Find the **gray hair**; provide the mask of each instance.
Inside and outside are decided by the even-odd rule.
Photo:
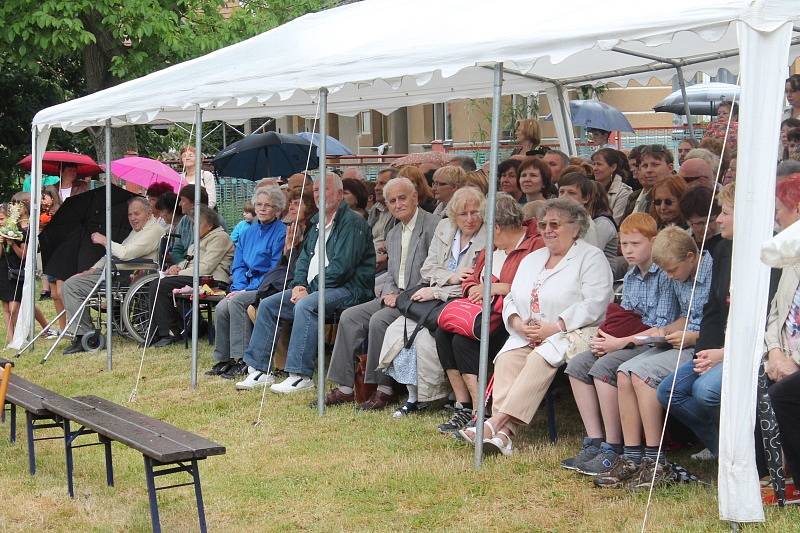
[[[408,191],[416,193],[416,188],[413,182],[409,178],[403,177],[396,177],[387,182],[387,183],[384,187],[383,193],[385,198],[389,193],[389,191],[399,186],[404,185]]]
[[[578,238],[583,238],[586,234],[590,226],[590,218],[584,207],[576,202],[565,198],[555,198],[547,200],[544,209],[544,215],[551,211],[558,211],[567,218],[569,222],[577,224],[579,228]]]
[[[782,178],[792,174],[800,172],[800,161],[788,159],[780,162],[777,167],[777,177]]]
[[[220,226],[220,217],[216,211],[206,205],[201,204],[199,207],[199,216],[202,222],[204,222],[208,225],[213,229]]]
[[[469,201],[476,201],[478,204],[478,208],[482,220],[485,220],[485,208],[486,200],[481,190],[470,186],[459,188],[454,194],[447,205],[447,216],[453,226],[456,226],[456,216],[459,211],[462,210]]]
[[[147,213],[152,212],[152,207],[148,199],[144,197],[140,196],[134,196],[128,200],[127,204],[130,208],[130,206],[135,203],[140,203]]]
[[[712,178],[715,176],[719,169],[720,165],[720,157],[708,150],[703,148],[694,148],[686,154],[684,161],[695,158],[703,160],[711,167],[712,173]]]
[[[524,216],[522,209],[518,202],[510,195],[501,191],[496,197],[495,225],[501,228],[512,228],[516,229],[522,227]]]
[[[558,156],[562,161],[562,163],[565,167],[569,166],[570,162],[569,157],[567,154],[562,151],[553,149],[549,149],[545,154],[545,155],[550,154],[554,154]]]
[[[279,214],[283,212],[286,206],[286,196],[280,188],[279,186],[273,184],[257,188],[254,192],[251,201],[254,206],[256,205],[258,196],[266,196],[276,212]]]
[[[335,173],[330,172],[326,174],[326,181],[331,180],[334,184],[336,191],[343,191],[343,183],[342,179],[339,175]],[[320,177],[318,176],[315,182],[319,182]]]

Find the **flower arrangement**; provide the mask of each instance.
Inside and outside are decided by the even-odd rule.
[[[8,213],[4,225],[0,229],[0,237],[19,241],[23,240],[23,235],[19,228],[18,224],[20,215],[20,205],[16,203],[11,203],[8,207]]]

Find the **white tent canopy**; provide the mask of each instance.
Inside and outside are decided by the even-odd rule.
[[[544,91],[561,102],[552,109],[562,146],[572,140],[562,90],[571,84],[671,77],[680,66],[687,77],[698,70],[714,75],[719,68],[741,73],[742,101],[740,116],[736,218],[729,335],[726,351],[721,424],[720,517],[741,522],[764,520],[753,454],[756,370],[762,349],[768,270],[758,263],[759,245],[771,236],[774,176],[783,82],[789,61],[800,53],[799,41],[791,39],[793,26],[800,18],[798,0],[678,0],[667,2],[572,0],[545,6],[528,0],[404,0],[369,0],[302,17],[252,39],[103,91],[41,111],[33,118],[34,153],[41,153],[52,126],[74,131],[93,126],[192,121],[203,109],[201,119],[237,122],[254,116],[314,115],[319,89],[328,89],[327,111],[351,115],[368,108],[387,113],[404,106],[492,95],[493,67],[502,61],[505,71],[504,94]],[[26,305],[30,306],[32,273],[26,277]],[[34,161],[35,184],[40,182],[40,162]],[[39,214],[35,195],[32,216]]]

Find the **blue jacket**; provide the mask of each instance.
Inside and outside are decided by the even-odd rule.
[[[236,224],[230,235],[230,237],[234,244],[238,244],[238,241],[242,233],[248,229],[252,224],[254,222],[249,222],[245,220],[241,220],[240,222]]]
[[[286,225],[278,218],[269,223],[253,222],[239,237],[234,256],[232,267],[232,282],[229,290],[257,290],[265,274],[277,266],[281,258],[286,236]]]

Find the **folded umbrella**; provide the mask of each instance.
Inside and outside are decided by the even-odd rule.
[[[280,134],[275,132],[266,133],[252,134],[228,146],[217,154],[212,161],[217,174],[221,176],[241,178],[252,180],[259,180],[266,177],[286,177],[305,170],[308,160],[308,169],[317,169],[319,162],[318,157],[312,151],[312,146],[310,142],[295,135]]]
[[[353,152],[346,146],[338,140],[330,136],[326,136],[326,154],[329,156],[353,155]],[[302,132],[295,135],[308,141],[316,147],[317,147],[316,155],[319,156],[319,143],[320,139],[318,133],[306,132]]]
[[[77,166],[77,176],[82,177],[95,176],[101,172],[101,168],[90,156],[77,153],[61,151],[46,151],[43,156],[42,165],[42,170],[43,174],[48,174],[57,176],[61,176],[61,170],[64,164],[71,164]],[[32,155],[27,155],[16,164],[25,170],[30,171],[32,166]]]
[[[136,184],[146,189],[156,182],[166,183],[171,186],[176,194],[179,193],[180,189],[185,183],[181,175],[173,169],[160,161],[148,158],[135,156],[137,157],[124,157],[111,162],[111,173],[126,182]],[[105,164],[100,166],[104,168]]]

